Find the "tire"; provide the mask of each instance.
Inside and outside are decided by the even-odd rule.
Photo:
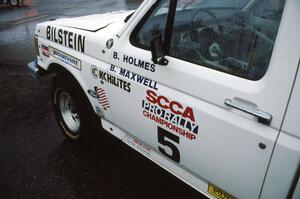
[[[72,77],[65,73],[60,73],[53,78],[51,87],[52,103],[55,116],[59,126],[63,134],[67,140],[75,142],[82,140],[86,141],[97,131],[99,130],[100,119],[96,115],[93,110],[87,98],[83,92],[79,84]]]
[[[19,5],[19,0],[9,0],[9,4],[13,7],[15,7]]]

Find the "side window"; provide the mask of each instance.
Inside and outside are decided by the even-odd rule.
[[[132,36],[131,39],[132,42],[140,47],[147,49],[150,49],[150,42],[155,36],[160,35],[164,36],[166,25],[167,17],[169,8],[169,4],[170,0],[161,0],[158,4],[146,19],[145,22],[134,31]]]
[[[286,0],[262,0],[258,1],[246,0],[240,0],[238,4],[236,0],[222,0],[220,5],[220,0],[178,0],[171,40],[170,56],[190,62],[237,76],[252,80],[258,80],[262,78],[266,72],[270,61],[284,6]]]
[[[260,6],[256,7],[258,8],[254,10],[253,15],[259,17],[267,19],[280,20],[284,5],[285,1],[279,0],[265,0],[267,1],[263,1]]]
[[[259,80],[264,76],[268,68],[286,0],[261,0],[257,1],[249,0],[177,0],[177,3],[170,47],[170,51],[165,53],[170,56],[216,70],[251,80]],[[170,0],[161,0],[154,7],[140,25],[136,28],[131,36],[131,42],[135,45],[144,49],[150,50],[150,41],[156,36],[160,34],[164,39],[166,24],[169,8]]]

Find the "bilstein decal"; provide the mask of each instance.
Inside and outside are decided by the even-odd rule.
[[[195,118],[192,107],[185,107],[180,103],[176,101],[171,101],[166,97],[161,95],[157,95],[153,90],[148,90],[147,93],[146,100],[142,100],[143,116],[159,124],[180,135],[185,137],[190,140],[195,140],[198,133],[199,126],[195,122]]]
[[[47,25],[46,32],[46,38],[49,40],[54,42],[65,46],[73,49],[80,52],[85,53],[85,36],[69,31],[59,28],[48,26]]]
[[[118,60],[123,62],[134,66],[143,69],[147,71],[154,72],[155,72],[156,66],[155,64],[150,63],[143,60],[126,55],[125,54],[121,57],[120,58],[118,52],[114,52],[113,55],[113,59]]]
[[[110,70],[110,72],[114,73],[118,75],[128,79],[129,80],[136,82],[137,84],[145,86],[155,90],[158,90],[157,86],[157,82],[156,82],[145,77],[141,76],[137,74],[122,68],[117,67],[113,65],[111,65]]]

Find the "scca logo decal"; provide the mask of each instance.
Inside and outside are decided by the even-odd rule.
[[[183,107],[179,102],[173,101],[169,101],[168,98],[167,98],[163,96],[157,96],[157,95],[154,91],[150,90],[148,90],[146,99],[150,102],[154,104],[158,104],[161,108],[166,109],[170,109],[172,113],[177,114],[175,115],[180,115],[184,118],[188,118],[194,122],[195,122],[195,119],[193,111],[191,107],[186,107],[184,110]]]
[[[184,107],[180,102],[170,100],[166,97],[161,95],[157,95],[153,90],[148,90],[147,93],[146,100],[142,100],[143,116],[168,129],[175,133],[185,137],[190,140],[195,140],[197,137],[199,126],[195,121],[195,118],[193,110],[191,107]]]

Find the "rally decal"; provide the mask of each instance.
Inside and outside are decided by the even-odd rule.
[[[112,75],[107,73],[107,72],[102,71],[97,69],[97,67],[93,65],[90,70],[91,74],[94,79],[100,79],[102,84],[104,84],[103,80],[104,81],[107,82],[112,85],[117,87],[129,93],[131,92],[131,83],[130,83]]]
[[[47,57],[49,57],[49,53],[50,55],[49,51],[49,47],[44,45],[40,45],[42,46],[42,54]]]
[[[129,145],[135,149],[136,149],[143,154],[147,155],[148,157],[150,154],[150,147],[147,146],[143,143],[134,137],[128,134],[126,134],[125,137],[124,142],[125,142]]]
[[[98,95],[96,91],[92,90],[88,90],[88,92],[87,90],[88,94],[94,98],[98,99]]]
[[[100,107],[96,106],[95,105],[96,114],[101,117],[104,118],[105,117],[103,112]]]
[[[92,76],[94,79],[98,79],[99,76],[97,67],[93,65],[93,67],[92,65],[90,71]]]
[[[164,129],[158,126],[157,129],[157,134],[158,142],[159,144],[158,149],[163,155],[172,160],[175,162],[179,163],[181,158],[180,157],[180,152],[178,148],[179,143],[180,145],[180,140],[179,136],[176,135],[171,133]],[[172,142],[168,141],[171,140]]]
[[[147,90],[146,95],[147,93],[146,99],[142,101],[143,116],[168,129],[175,133],[180,135],[190,140],[195,140],[198,133],[199,126],[195,122],[195,118],[193,110],[191,107],[185,107],[180,103],[176,101],[171,101],[166,97],[161,95],[157,95],[155,91],[151,90]]]
[[[219,188],[214,185],[210,184],[208,184],[208,187],[207,192],[211,194],[213,196],[218,199],[224,199],[222,198],[231,199],[237,199],[233,196],[232,196],[226,192]]]
[[[150,88],[156,90],[158,90],[157,86],[157,82],[154,81],[145,77],[141,76],[137,74],[122,68],[116,67],[118,66],[111,65],[110,70],[110,72],[114,73],[127,79],[135,82],[140,85],[142,85]]]
[[[108,99],[106,92],[103,88],[99,87],[95,87],[95,92],[97,93],[98,99],[99,104],[100,104],[105,111],[110,108],[110,107]]]
[[[79,70],[81,70],[81,60],[78,59],[59,50],[52,47],[49,47],[50,51],[50,55],[59,60],[70,66],[71,66]]]
[[[140,59],[139,58],[135,58],[124,54],[121,58],[118,53],[119,52],[114,52],[113,55],[113,59],[118,60],[120,60],[124,63],[126,63],[139,68],[146,70],[146,71],[155,72],[156,68],[156,65]]]
[[[105,81],[119,88],[124,90],[125,91],[129,93],[131,92],[131,85],[130,83],[123,80],[107,73],[102,71],[99,71],[99,75],[100,79]]]
[[[46,32],[46,38],[49,40],[54,42],[65,46],[73,49],[79,52],[84,53],[85,51],[85,36],[75,33],[59,28],[48,26],[47,25]]]

